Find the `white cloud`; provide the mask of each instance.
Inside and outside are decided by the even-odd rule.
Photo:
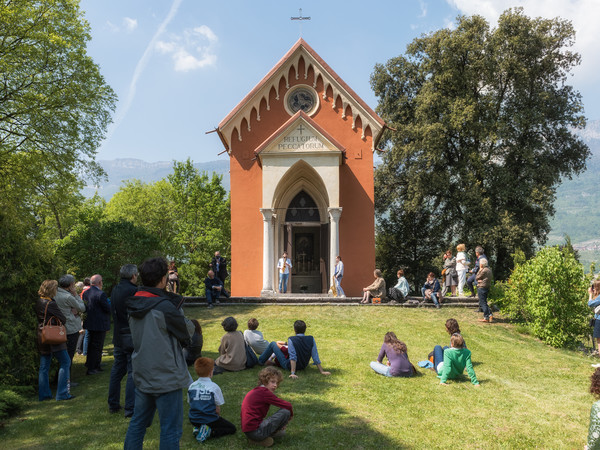
[[[107,20],[106,24],[110,31],[115,33],[119,31],[119,27],[118,27],[111,22]]]
[[[422,18],[423,18],[427,16],[427,5],[424,0],[419,0],[419,5],[421,10],[421,14],[417,17]]]
[[[114,122],[108,131],[107,136],[108,141],[114,132],[120,125],[130,108],[136,93],[138,81],[148,64],[152,52],[155,47],[159,37],[164,33],[165,29],[175,16],[181,4],[182,0],[174,0],[167,15],[160,24],[150,41],[147,45],[145,50],[138,62],[135,68],[125,100],[119,107],[115,115]]]
[[[160,53],[170,55],[174,62],[174,67],[175,71],[184,72],[203,68],[215,64],[217,59],[214,48],[218,38],[208,26],[203,25],[201,26],[185,30],[179,35],[171,35],[168,41],[157,41],[155,47]]]
[[[138,24],[137,19],[133,19],[128,17],[124,17],[123,20],[123,25],[128,33],[132,32],[137,28]]]
[[[600,16],[600,2],[596,0],[445,0],[452,6],[456,8],[463,14],[470,15],[477,14],[486,18],[491,24],[495,25],[501,13],[510,7],[523,7],[525,14],[531,17],[553,18],[558,17],[570,20],[576,31],[576,41],[573,49],[582,55],[582,64],[573,71],[582,83],[594,83],[600,68],[600,60],[597,56],[597,23]]]

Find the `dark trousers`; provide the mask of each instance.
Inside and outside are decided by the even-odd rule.
[[[75,332],[77,333],[68,334],[67,337],[67,351],[72,363],[76,349],[79,338],[79,332]]]
[[[489,291],[489,288],[478,288],[477,292],[479,300],[479,305],[484,315],[484,318],[487,319],[492,315],[491,311],[489,307],[487,299]]]
[[[216,421],[205,424],[211,429],[210,438],[216,438],[221,437],[227,435],[235,434],[236,430],[235,425],[220,416]],[[195,427],[199,427],[204,424],[190,421]]]
[[[119,347],[114,347],[114,362],[111,370],[108,395],[108,401],[109,409],[114,410],[120,409],[120,404],[121,382],[123,377],[127,375],[125,391],[125,415],[132,415],[134,410],[135,396],[135,390],[133,379],[131,357],[132,351],[126,351]]]
[[[245,433],[248,438],[254,441],[261,441],[271,436],[284,427],[289,422],[291,414],[289,410],[281,408],[271,416],[263,420],[257,430],[251,431]]]
[[[88,355],[87,353],[86,366],[88,371],[95,370],[100,370],[101,361],[102,353],[106,332],[104,331],[100,331],[88,330],[89,332]]]
[[[475,294],[474,285],[476,279],[476,275],[477,274],[473,273],[468,278],[466,283],[469,289],[473,295]]]

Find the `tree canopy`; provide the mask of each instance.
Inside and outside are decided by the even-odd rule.
[[[106,83],[97,66],[86,52],[87,43],[90,39],[90,26],[84,19],[77,0],[13,0],[0,2],[0,189],[20,189],[22,199],[34,195],[54,213],[63,212],[56,208],[59,203],[50,191],[79,191],[84,181],[98,179],[104,171],[92,160],[104,135],[115,107],[116,95]],[[56,226],[58,233],[64,235],[59,216]]]
[[[494,29],[480,16],[458,17],[455,29],[445,29],[417,38],[407,47],[406,54],[377,65],[370,81],[379,101],[377,111],[393,131],[387,131],[382,141],[387,151],[375,174],[376,211],[379,221],[377,242],[379,257],[395,251],[394,266],[414,266],[419,260],[430,261],[447,247],[464,241],[470,249],[481,244],[495,265],[497,277],[506,277],[511,264],[510,254],[520,248],[530,257],[536,246],[545,242],[557,187],[563,177],[570,177],[584,170],[589,149],[572,131],[585,126],[581,96],[567,82],[572,69],[581,62],[579,55],[570,50],[576,34],[570,22],[562,19],[527,18],[521,8],[504,11]]]

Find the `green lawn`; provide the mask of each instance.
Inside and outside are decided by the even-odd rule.
[[[231,306],[211,309],[186,307],[186,315],[200,320],[204,333],[204,356],[215,357],[223,330],[219,324],[223,318],[233,314],[244,331],[248,318],[257,317],[265,337],[270,340],[281,340],[293,333],[293,320],[302,319],[308,323],[307,333],[315,336],[324,368],[333,374],[324,378],[314,366],[300,373],[298,381],[285,378],[277,393],[293,404],[295,414],[285,437],[274,447],[306,449],[327,448],[582,448],[585,442],[592,398],[588,393],[591,359],[578,353],[550,348],[532,337],[520,334],[508,323],[481,324],[476,321],[481,316],[472,310],[444,308],[437,310],[383,307],[331,306]],[[88,377],[84,376],[83,357],[77,356],[74,365],[74,379],[81,384],[72,391],[78,398],[67,402],[38,402],[33,397],[22,415],[11,420],[0,433],[3,448],[67,449],[84,448],[122,448],[128,422],[122,415],[109,415],[106,400],[112,356],[102,358],[107,362],[104,373]],[[441,387],[433,371],[421,369],[419,377],[388,379],[373,373],[368,363],[376,359],[385,333],[392,330],[407,344],[409,357],[414,364],[425,359],[435,344],[449,345],[444,323],[449,316],[458,319],[482,387],[475,389],[467,378]],[[215,376],[214,380],[222,389],[226,401],[221,414],[239,427],[235,435],[203,443],[205,448],[246,448],[246,438],[240,430],[240,407],[244,394],[255,386],[259,366],[246,371]],[[186,405],[182,449],[201,446],[193,438]],[[158,448],[159,431],[158,416],[146,435],[146,448]],[[105,349],[113,353],[108,336]]]

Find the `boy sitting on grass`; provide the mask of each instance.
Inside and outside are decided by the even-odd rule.
[[[259,355],[263,353],[269,345],[269,341],[265,340],[263,336],[262,332],[257,330],[259,323],[256,318],[250,318],[247,323],[248,329],[244,331],[244,338],[247,344]]]
[[[292,403],[282,400],[273,393],[277,388],[283,379],[282,372],[274,367],[270,367],[266,367],[259,372],[259,385],[246,394],[241,407],[241,416],[242,430],[246,435],[251,444],[260,445],[266,447],[270,447],[274,442],[273,437],[280,437],[284,435],[286,427],[293,415]],[[281,408],[268,418],[264,418],[268,415],[270,404]]]
[[[213,374],[214,360],[206,357],[202,357],[195,360],[194,367],[199,378],[188,387],[188,403],[190,404],[189,415],[189,419],[194,428],[193,432],[199,442],[203,442],[210,437],[216,438],[235,433],[237,428],[230,422],[220,416],[220,405],[224,405],[224,399],[221,390],[218,385],[211,380]]]
[[[319,370],[322,375],[330,376],[330,372],[326,371],[322,368],[315,340],[312,336],[307,336],[304,334],[307,326],[305,322],[297,319],[294,323],[294,330],[296,335],[288,338],[288,355],[285,355],[277,342],[271,342],[264,352],[259,356],[259,365],[265,365],[271,356],[274,354],[281,367],[291,372],[289,377],[295,379],[299,377],[296,374],[296,370],[303,370],[308,366],[311,358]]]
[[[466,348],[463,337],[458,333],[453,333],[451,337],[451,347],[444,350],[439,346],[434,347],[434,368],[437,372],[441,385],[447,385],[447,379],[455,379],[463,374],[465,367],[472,383],[476,387],[480,386],[473,367],[471,359],[471,351]]]

